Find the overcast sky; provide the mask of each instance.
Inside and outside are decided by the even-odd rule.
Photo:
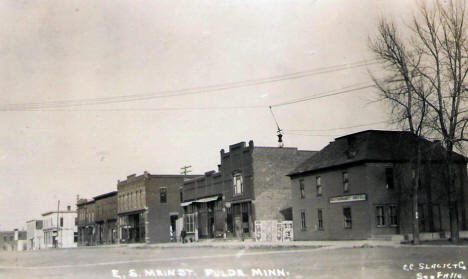
[[[374,60],[368,49],[368,38],[374,31],[379,14],[399,19],[409,16],[408,0],[244,1],[82,1],[12,1],[0,1],[2,24],[0,31],[0,155],[0,230],[25,227],[25,221],[41,217],[41,213],[56,209],[58,199],[63,207],[76,204],[76,195],[89,198],[116,189],[117,180],[133,173],[140,174],[146,170],[153,174],[178,174],[182,165],[192,165],[193,173],[203,173],[215,168],[219,162],[219,150],[237,142],[253,140],[257,146],[276,146],[276,124],[267,106],[370,84],[369,71],[379,73],[379,66],[352,67],[358,62]],[[285,146],[308,150],[319,150],[336,137],[365,129],[387,129],[392,127],[384,123],[338,130],[316,131],[387,121],[387,111],[384,105],[374,102],[376,89],[369,88],[349,93],[272,108],[280,126],[286,132],[284,136]],[[320,75],[317,71],[331,66],[340,66]],[[143,100],[132,101],[134,95],[144,96]],[[188,88],[201,88],[193,91],[180,91]],[[161,98],[161,95],[182,95]]]

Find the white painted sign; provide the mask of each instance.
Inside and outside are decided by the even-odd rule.
[[[330,203],[339,203],[348,202],[361,201],[365,201],[366,199],[366,194],[356,194],[354,195],[349,195],[336,197],[330,198]]]

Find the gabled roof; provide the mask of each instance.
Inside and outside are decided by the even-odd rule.
[[[419,140],[421,144],[422,160],[439,160],[443,159],[444,153],[444,149],[440,144],[420,138],[409,132],[400,131],[367,130],[337,138],[320,151],[302,163],[293,171],[287,175],[292,176],[306,173],[328,168],[351,164],[365,161],[384,162],[407,161],[415,159],[417,155],[416,143]],[[456,160],[466,162],[466,158],[460,155],[455,153]]]

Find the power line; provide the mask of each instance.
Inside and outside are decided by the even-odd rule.
[[[325,135],[309,134],[296,133],[290,132],[285,132],[285,134],[292,135],[302,136],[317,137],[333,137],[342,136],[340,135],[329,135],[331,134]]]
[[[288,80],[304,78],[310,76],[344,70],[367,66],[379,63],[378,61],[374,60],[367,61],[363,60],[352,63],[343,64],[303,71],[257,79],[248,80],[198,87],[188,88],[176,90],[167,90],[149,94],[133,95],[127,95],[112,97],[107,97],[83,99],[46,102],[7,104],[0,106],[0,110],[7,111],[35,109],[69,107],[104,104],[129,102],[160,98],[165,98],[198,94],[220,91],[237,88],[246,87],[277,82]]]
[[[366,85],[368,86],[364,86],[356,88],[346,90],[338,91],[339,92],[328,91],[334,93],[327,93],[320,95],[292,100],[293,101],[288,101],[272,105],[270,106],[273,107],[277,107],[289,105],[307,101],[317,99],[333,96],[338,95],[345,94],[373,87],[375,87],[375,85]]]
[[[374,87],[374,85],[370,85],[355,87],[362,84],[366,84],[369,82],[361,82],[338,89],[334,89],[310,96],[283,102],[275,104],[269,106],[265,105],[235,106],[226,106],[188,107],[168,107],[146,108],[128,108],[90,109],[77,109],[55,108],[40,108],[18,109],[6,110],[0,108],[0,111],[97,111],[101,112],[110,111],[159,111],[182,110],[208,110],[231,109],[261,109],[277,107],[289,105],[312,100],[317,99],[344,94],[348,94],[350,93],[368,88]]]

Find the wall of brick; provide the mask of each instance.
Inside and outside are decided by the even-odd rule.
[[[313,153],[309,151],[300,151],[295,148],[256,147],[252,151],[253,164],[253,173],[255,220],[284,220],[284,216],[279,212],[282,210],[292,206],[291,195],[291,185],[290,178],[286,175],[296,167],[301,162],[310,157]]]
[[[147,216],[148,230],[146,233],[147,241],[152,243],[157,242],[170,242],[170,214],[178,215],[180,208],[180,195],[179,188],[185,178],[181,175],[150,175],[149,179],[146,182],[146,187],[148,210]],[[167,203],[161,203],[160,198],[160,188],[167,188]],[[183,216],[177,216],[180,218]]]

